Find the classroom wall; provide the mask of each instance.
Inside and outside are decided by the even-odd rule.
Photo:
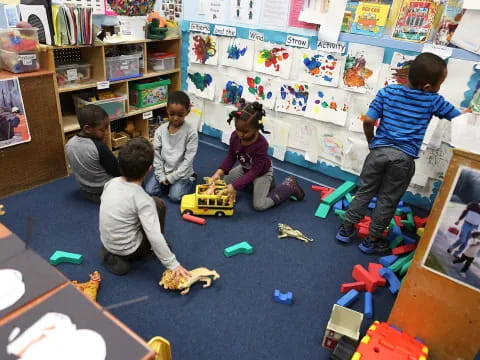
[[[424,173],[429,173],[428,177],[419,182],[425,185],[412,185],[403,199],[409,203],[425,208],[430,208],[434,200],[451,155],[450,146],[445,142],[438,141],[437,148],[428,149],[417,162],[417,172],[420,177]],[[407,55],[415,55],[422,51],[423,44],[419,44],[401,41],[395,41],[388,38],[374,38],[366,36],[342,33],[339,39],[347,44],[345,54],[348,49],[350,43],[357,43],[381,47],[385,49],[383,61],[384,66],[388,67],[395,52]],[[285,160],[343,180],[357,180],[357,174],[342,170],[340,165],[325,158],[319,157],[317,162],[305,161],[305,151],[289,147],[285,155]],[[286,26],[275,30],[262,28],[262,25],[244,27],[239,23],[236,27],[236,38],[248,39],[249,30],[256,29],[264,34],[264,41],[284,44],[288,34],[296,34],[308,37],[311,50],[317,48],[317,40],[314,30],[302,29]],[[199,1],[186,1],[182,31],[183,48],[182,53],[182,71],[183,89],[187,89],[186,78],[189,65],[188,56],[190,50],[189,37],[189,30],[190,22],[209,23],[211,35],[216,24],[208,21],[208,15],[198,15]],[[349,138],[359,141],[363,141],[363,133],[353,133],[344,128],[294,115],[286,114],[268,110],[266,116],[284,121],[296,128],[306,121],[314,121],[323,131],[338,134],[344,139]],[[225,127],[210,120],[215,117],[225,118],[231,108],[214,101],[205,100],[203,106],[203,124],[202,131],[207,134],[222,138],[222,131],[225,132]],[[457,60],[451,61],[458,68],[458,59],[468,61],[459,65],[468,65],[467,72],[472,74],[470,81],[465,80],[464,89],[461,90],[462,106],[468,106],[467,98],[473,94],[472,88],[480,78],[480,74],[473,71],[473,65],[480,60],[480,56],[459,49],[455,49],[452,56]],[[448,124],[442,121],[440,127],[442,131],[439,136],[446,141],[449,133]],[[219,24],[234,25],[228,17],[214,21]],[[230,68],[218,66],[217,71],[230,74],[236,72]],[[452,84],[447,82],[445,89],[446,94],[451,94]],[[450,78],[458,78],[457,74],[450,74]],[[265,15],[260,12],[260,19]],[[461,87],[453,90],[458,92]]]

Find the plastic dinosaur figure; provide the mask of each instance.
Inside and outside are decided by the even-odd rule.
[[[288,225],[279,223],[278,226],[278,231],[280,235],[278,235],[278,238],[292,237],[303,241],[306,243],[315,241],[312,239],[307,237],[301,232],[292,228]]]
[[[204,267],[200,267],[195,269],[190,270],[191,276],[190,278],[181,277],[176,279],[173,278],[171,270],[166,270],[163,274],[161,279],[159,285],[164,287],[165,289],[176,290],[182,290],[180,295],[186,295],[189,291],[191,286],[195,283],[199,281],[204,282],[203,289],[211,286],[212,279],[217,280],[221,276],[214,270],[210,270]]]
[[[6,213],[6,211],[4,209],[4,205],[0,205],[0,216],[5,215]]]
[[[76,288],[82,292],[87,296],[94,301],[96,301],[99,285],[100,287],[101,278],[100,274],[97,270],[95,272],[89,275],[90,276],[90,280],[88,282],[80,283],[74,280],[72,283]]]

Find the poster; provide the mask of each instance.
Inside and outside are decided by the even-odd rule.
[[[276,91],[275,82],[274,78],[263,74],[256,74],[254,73],[250,75],[244,75],[244,89],[243,96],[246,101],[249,102],[257,101],[263,104],[264,107],[271,110],[274,108],[276,97]]]
[[[292,82],[278,81],[277,79],[276,84],[277,98],[275,107],[277,111],[289,113],[298,115],[302,115],[306,112],[307,103],[309,95],[309,85],[304,83]]]
[[[312,30],[316,29],[316,24],[308,23],[299,20],[299,16],[302,9],[303,8],[304,0],[292,0],[291,3],[290,8],[289,21],[288,25],[292,27],[295,27],[307,29],[312,29]]]
[[[384,48],[354,43],[350,43],[349,46],[343,74],[343,78],[341,82],[341,87],[347,90],[363,93],[372,93],[376,89],[379,75],[380,71],[381,72],[384,53]]]
[[[293,52],[293,48],[278,44],[257,41],[255,44],[255,48],[254,69],[255,71],[267,74],[286,79],[289,79],[292,62]]]
[[[349,94],[345,91],[340,89],[311,85],[309,88],[309,93],[305,116],[318,120],[332,123],[339,126],[345,126],[348,113],[349,103]]]
[[[228,66],[238,68],[244,70],[251,71],[253,68],[253,64],[255,53],[255,48],[254,41],[239,38],[227,37],[221,37],[219,40],[220,45],[219,48],[220,53],[219,57],[220,61],[220,65]]]
[[[232,0],[230,3],[230,20],[235,23],[240,23],[248,25],[258,25],[260,18],[260,10],[261,0]]]
[[[390,7],[388,4],[377,4],[364,2],[360,2],[356,10],[355,18],[351,28],[352,33],[370,36],[379,37],[382,35],[387,19]]]
[[[16,145],[27,142],[31,140],[28,124],[18,79],[13,77],[12,79],[0,80],[0,149]]]
[[[398,52],[394,52],[390,65],[390,67],[384,85],[389,85],[396,84],[407,85],[408,81],[408,74],[411,62],[415,59],[416,56],[410,55],[405,55]]]
[[[218,37],[207,34],[191,32],[190,34],[189,45],[189,62],[190,64],[194,63],[210,65],[218,65]]]
[[[183,12],[184,10],[183,5],[183,1],[185,0],[162,0],[161,3],[161,8],[163,15],[167,20],[172,21],[179,22],[183,17]]]
[[[438,4],[435,0],[426,0],[422,1],[410,0],[403,0],[393,31],[392,36],[393,39],[417,42],[425,42],[428,38],[433,25]]]
[[[205,99],[213,100],[215,95],[216,77],[216,68],[212,67],[205,67],[197,65],[191,65],[187,71],[187,91],[192,94]]]
[[[352,26],[354,21],[357,9],[357,8],[359,4],[358,2],[348,1],[350,2],[347,2],[342,22],[341,29],[342,32],[351,33]]]
[[[292,67],[292,71],[291,78],[299,81],[303,81],[326,86],[338,87],[342,67],[343,69],[344,59],[340,54],[334,53],[329,53],[316,50],[302,49],[299,48],[294,50],[294,62],[295,66]]]
[[[443,208],[427,251],[423,260],[423,266],[427,269],[449,279],[478,291],[480,290],[480,267],[477,261],[480,249],[480,234],[479,230],[480,216],[478,209],[478,203],[480,199],[480,171],[460,165],[446,203]]]

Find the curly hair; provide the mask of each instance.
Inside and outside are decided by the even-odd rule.
[[[265,134],[269,134],[270,132],[265,130],[262,119],[266,114],[262,104],[256,101],[254,102],[247,102],[242,98],[239,103],[238,109],[234,111],[230,112],[229,116],[227,120],[229,125],[233,119],[237,123],[237,121],[246,121],[249,125]]]

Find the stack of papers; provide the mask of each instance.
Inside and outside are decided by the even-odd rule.
[[[92,32],[92,19],[93,9],[90,7],[81,7],[69,5],[52,5],[52,12],[55,31],[55,45],[59,46],[64,45],[91,45],[94,38]]]

